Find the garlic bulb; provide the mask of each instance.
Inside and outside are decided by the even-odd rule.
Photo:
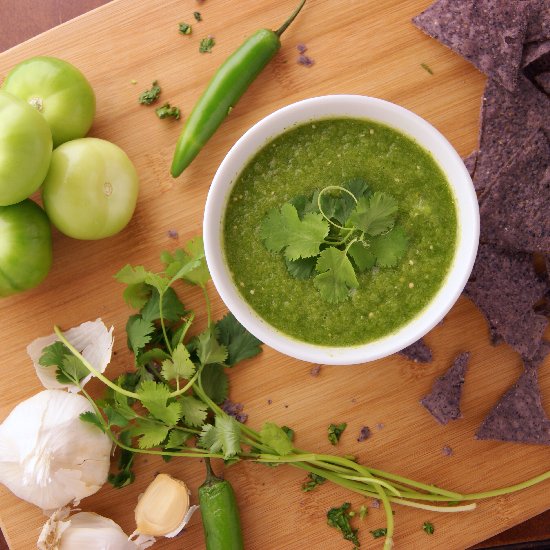
[[[67,339],[97,371],[103,373],[110,361],[113,345],[113,326],[108,330],[100,318],[95,321],[88,321],[63,333]],[[54,334],[36,339],[27,346],[27,352],[33,362],[36,373],[45,388],[50,389],[60,389],[65,388],[71,391],[78,392],[79,388],[72,384],[62,384],[56,380],[56,366],[46,367],[39,364],[43,349],[60,339]],[[92,373],[81,381],[82,386],[90,380]]]
[[[166,474],[158,474],[140,497],[135,510],[136,530],[132,535],[139,534],[145,535],[160,536],[171,538],[177,535],[185,526],[198,506],[190,506],[190,493],[185,483]]]
[[[110,462],[111,442],[108,436],[91,424],[83,422],[79,417],[81,413],[93,410],[84,396],[59,390],[45,390],[18,404],[0,426],[0,481],[17,496],[45,510],[53,510],[79,500],[98,491],[106,481]]]
[[[143,550],[153,545],[155,541],[153,537],[144,538],[135,542],[130,541],[119,525],[110,519],[94,513],[86,512],[79,512],[71,516],[68,508],[62,508],[52,515],[41,531],[37,544],[38,550]]]

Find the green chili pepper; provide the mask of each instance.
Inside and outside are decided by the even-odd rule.
[[[212,470],[209,458],[205,458],[207,473],[206,481],[200,487],[198,493],[207,550],[243,550],[244,546],[238,509],[235,494],[229,482],[216,476]]]
[[[173,177],[179,176],[198,154],[201,149],[210,138],[242,95],[279,49],[281,45],[280,37],[301,10],[306,0],[302,0],[298,6],[286,22],[276,31],[261,29],[245,41],[220,67],[201,96],[187,120],[177,143],[171,167],[171,173]]]

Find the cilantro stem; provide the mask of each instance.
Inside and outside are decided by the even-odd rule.
[[[384,544],[384,550],[390,550],[393,546],[394,520],[392,507],[388,496],[383,488],[379,486],[375,486],[383,505],[386,517],[386,532]]]
[[[198,370],[183,388],[177,389],[177,390],[170,393],[170,398],[176,397],[183,394],[191,388],[194,384],[198,378],[200,373],[200,370]]]
[[[476,503],[466,504],[468,505],[446,506],[437,506],[425,504],[394,497],[389,497],[390,501],[404,506],[430,511],[441,513],[456,513],[475,510],[476,506]]]
[[[382,478],[393,481],[397,481],[409,486],[424,490],[431,493],[450,497],[454,500],[465,500],[465,496],[456,492],[445,490],[433,485],[429,485],[405,478],[404,477],[373,468],[369,468],[370,472],[375,475]]]
[[[352,231],[353,229],[347,228],[339,225],[332,221],[324,212],[321,205],[321,198],[323,194],[327,191],[343,191],[351,196],[355,203],[357,204],[357,200],[353,193],[344,187],[332,185],[324,188],[320,191],[317,198],[317,202],[318,208],[322,216],[332,225],[337,228],[341,230],[347,230]]]
[[[91,373],[109,387],[115,391],[128,397],[135,399],[140,399],[138,394],[127,390],[114,383],[93,367],[81,354],[65,337],[64,335],[57,325],[54,326],[54,331],[60,340],[82,363]]]
[[[369,483],[373,485],[377,485],[383,487],[387,489],[394,494],[399,497],[403,496],[395,487],[388,483],[388,482],[371,477],[361,477],[357,476],[341,475],[342,478],[365,483]]]
[[[212,323],[211,314],[211,305],[209,297],[205,285],[200,285],[202,291],[205,299],[205,301],[207,312],[207,321],[208,327],[210,327]]]
[[[159,308],[160,322],[165,342],[170,355],[173,355],[173,350],[169,341],[164,320],[163,309],[163,305],[164,291],[162,292],[159,291]],[[166,287],[169,288],[170,284]]]
[[[550,470],[544,473],[520,483],[510,486],[502,488],[484,492],[468,494],[463,495],[463,500],[479,500],[512,493],[535,485],[550,478]]]

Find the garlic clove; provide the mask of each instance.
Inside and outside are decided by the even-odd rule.
[[[110,519],[91,512],[79,512],[69,517],[69,508],[63,508],[53,513],[43,528],[37,543],[38,550],[83,550],[87,549],[102,550],[144,550],[154,544],[155,539],[151,537],[141,537],[139,541],[131,542],[119,525]]]
[[[192,514],[198,507],[196,506],[190,507],[190,493],[185,483],[166,474],[158,474],[140,497],[135,510],[135,516],[137,528],[135,534],[142,534],[156,536],[172,537],[179,533],[188,522]]]
[[[67,339],[83,356],[99,372],[103,373],[110,362],[114,340],[113,335],[113,327],[108,329],[100,318],[95,321],[88,321],[63,333]],[[62,384],[56,380],[56,366],[46,367],[39,364],[39,360],[45,347],[59,340],[56,334],[52,334],[47,336],[36,339],[27,346],[27,352],[32,360],[37,375],[45,388],[50,389],[67,389],[74,392],[79,392],[78,388],[71,384]],[[91,374],[82,380],[82,386],[90,380],[92,376]]]

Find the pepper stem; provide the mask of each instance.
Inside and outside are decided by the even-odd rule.
[[[213,470],[211,464],[210,458],[205,456],[204,460],[206,468],[207,475],[206,476],[205,484],[207,484],[221,480],[216,475]]]
[[[301,10],[304,5],[306,1],[307,0],[302,0],[300,3],[291,15],[275,33],[279,38],[283,33],[294,20]]]

